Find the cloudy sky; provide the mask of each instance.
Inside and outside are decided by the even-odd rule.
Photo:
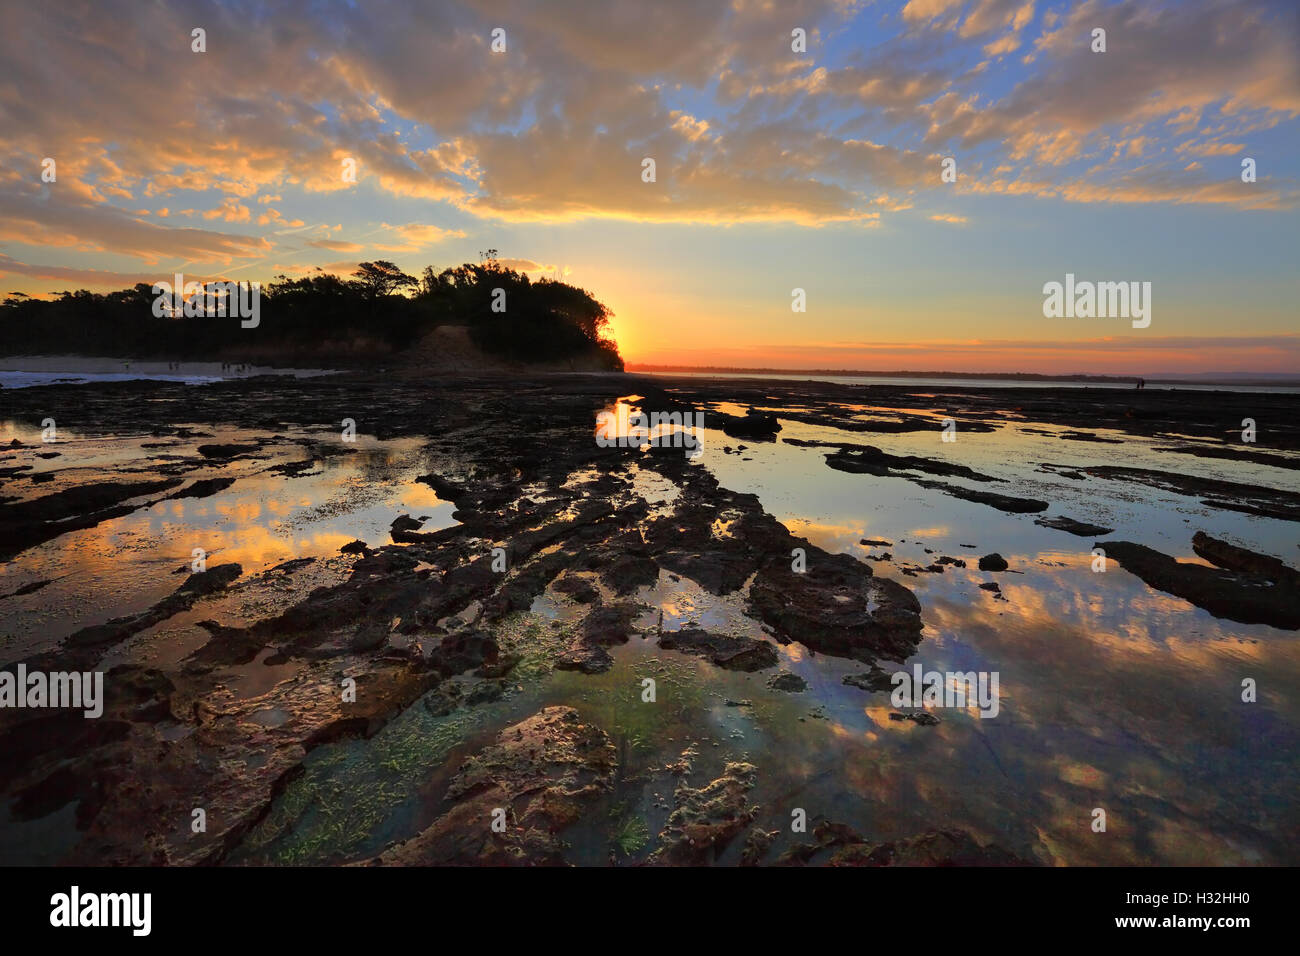
[[[0,279],[6,292],[104,291],[172,275],[263,280],[386,257],[412,272],[477,260],[485,248],[535,275],[559,275],[590,290],[615,311],[614,329],[628,362],[847,368],[1128,372],[1299,370],[1300,29],[1295,2],[1036,0],[612,0],[505,2],[226,3],[54,0],[3,6],[0,16]],[[1078,280],[1152,282],[1152,324],[1139,330],[1123,319],[1043,318],[1044,282]],[[806,291],[807,312],[791,312],[794,288]],[[1257,181],[1242,182],[1243,159],[1254,159]],[[56,181],[42,182],[43,159],[55,160]],[[205,30],[206,52],[192,52],[194,29]],[[792,51],[794,29],[806,31],[806,52]],[[643,182],[643,159],[655,159],[655,182]],[[957,182],[943,181],[943,159],[954,160]],[[1093,52],[1095,29],[1105,29],[1106,52]],[[495,29],[504,30],[505,52],[492,51]]]

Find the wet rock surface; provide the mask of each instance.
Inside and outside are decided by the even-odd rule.
[[[83,629],[69,636],[64,643],[68,648],[79,648],[117,643],[146,628],[191,607],[199,600],[227,587],[242,574],[242,567],[234,563],[216,566],[190,575],[174,593],[145,612]]]
[[[419,510],[391,515],[391,544],[373,547],[360,540],[336,548],[343,573],[333,582],[299,590],[291,582],[314,566],[312,559],[291,560],[250,578],[233,562],[192,573],[148,609],[80,629],[61,644],[27,659],[31,666],[93,669],[103,657],[183,617],[200,637],[193,649],[132,690],[139,698],[43,748],[25,750],[38,724],[0,721],[0,736],[13,754],[4,789],[33,813],[87,788],[101,796],[78,803],[79,835],[62,859],[126,863],[220,862],[238,845],[319,747],[370,737],[426,695],[428,714],[490,707],[507,693],[516,657],[503,651],[495,631],[547,593],[561,594],[581,611],[548,665],[594,676],[609,670],[612,649],[647,635],[634,594],[666,573],[680,575],[715,595],[736,594],[756,611],[749,635],[688,628],[660,634],[655,646],[742,673],[776,666],[776,647],[756,634],[764,621],[784,640],[805,640],[823,652],[870,660],[877,654],[906,655],[919,639],[919,605],[903,586],[874,578],[865,564],[820,550],[768,516],[755,496],[733,493],[676,449],[651,449],[636,462],[680,490],[671,506],[651,509],[626,474],[629,452],[599,448],[591,439],[593,416],[617,394],[614,385],[574,375],[528,386],[507,398],[496,383],[458,383],[453,389],[387,382],[269,381],[216,384],[195,393],[163,382],[118,383],[81,390],[53,387],[17,396],[16,415],[32,400],[37,413],[76,420],[84,433],[132,428],[179,441],[149,479],[108,479],[0,505],[8,554],[148,505],[167,492],[176,498],[211,496],[239,483],[220,469],[259,467],[289,482],[350,449],[327,438],[286,438],[303,427],[334,428],[343,406],[360,415],[357,429],[385,437],[420,436],[432,469],[419,479],[455,507],[455,525],[430,531]],[[184,445],[230,424],[231,408],[253,409],[264,439]],[[273,581],[290,596],[249,619],[230,619],[205,608],[260,595]],[[508,859],[554,862],[558,851],[552,843],[527,841],[510,847],[481,844],[482,852]],[[190,833],[187,803],[200,791],[211,823],[204,834]],[[743,416],[746,438],[775,434],[780,424],[770,415]],[[791,575],[789,554],[802,546],[820,574]],[[229,680],[263,682],[262,672],[279,675],[250,697],[231,693]],[[122,693],[123,672],[114,672],[109,693]],[[280,454],[292,460],[258,466],[258,460]],[[515,807],[519,818],[542,812]]]
[[[743,761],[726,764],[721,776],[699,788],[692,788],[683,783],[678,786],[674,794],[675,807],[659,837],[662,846],[648,860],[653,865],[707,865],[713,863],[735,838],[753,822],[760,809],[749,802],[749,794],[755,783],[756,767]]]
[[[1168,555],[1140,544],[1118,541],[1101,541],[1094,544],[1128,571],[1142,579],[1149,586],[1181,598],[1219,617],[1248,624],[1262,623],[1289,630],[1300,629],[1300,582],[1294,572],[1286,574],[1261,556],[1246,553],[1203,536],[1201,546],[1225,561],[1240,566],[1247,565],[1268,570],[1228,570],[1187,562],[1180,562]]]
[[[563,831],[575,823],[597,798],[610,790],[616,765],[616,749],[605,731],[583,722],[576,710],[568,707],[551,707],[499,733],[496,742],[465,762],[453,779],[444,799],[452,806],[421,834],[380,854],[372,863],[386,865],[556,865],[564,862]]]
[[[807,682],[796,674],[782,673],[771,678],[768,682],[768,687],[790,693],[800,693],[807,689]]]
[[[1207,506],[1253,515],[1291,521],[1300,521],[1300,492],[1250,485],[1234,482],[1150,469],[1129,468],[1114,466],[1098,466],[1082,470],[1089,476],[1105,479],[1132,482],[1193,497],[1200,497]]]
[[[110,481],[78,486],[29,500],[0,504],[0,561],[7,561],[26,549],[72,531],[92,527],[104,521],[127,514],[136,509],[125,502],[172,488],[181,483],[179,479],[162,479],[151,481]]]
[[[1008,563],[1000,554],[994,553],[980,557],[978,561],[978,568],[982,571],[988,571],[999,572],[1008,570]]]
[[[870,567],[845,554],[832,555],[810,546],[808,553],[809,567],[816,567],[815,573],[795,572],[783,556],[765,560],[750,590],[750,599],[756,614],[773,628],[779,639],[796,640],[819,652],[867,661],[882,657],[892,660],[904,660],[921,640],[920,604],[908,589],[890,579],[874,578]]]
[[[1049,505],[1046,501],[1024,498],[987,491],[972,489],[941,482],[917,479],[915,483],[925,488],[940,491],[951,496],[986,505],[1008,513],[1034,513],[1046,510]]]
[[[243,487],[244,477],[264,473],[279,486],[296,489],[323,465],[357,453],[336,438],[339,419],[353,416],[362,435],[419,444],[421,483],[452,511],[453,524],[439,528],[417,505],[384,513],[378,537],[332,539],[321,557],[284,560],[262,573],[213,554],[208,571],[172,578],[133,608],[113,611],[22,660],[45,669],[105,669],[105,712],[95,721],[68,712],[0,711],[0,792],[20,822],[66,813],[75,831],[49,858],[65,863],[191,864],[227,862],[324,750],[334,758],[352,743],[371,742],[411,712],[452,721],[505,708],[526,673],[557,671],[571,681],[608,681],[615,657],[641,647],[661,667],[692,667],[751,682],[725,699],[760,702],[769,678],[787,706],[809,713],[803,678],[769,669],[789,666],[782,644],[861,663],[843,681],[874,694],[892,689],[880,661],[907,661],[922,644],[921,606],[911,591],[852,556],[821,549],[675,449],[602,449],[591,440],[595,413],[634,390],[648,407],[691,409],[718,400],[755,408],[755,414],[717,418],[752,443],[774,438],[784,419],[885,434],[940,429],[936,417],[915,414],[915,388],[872,388],[869,410],[851,407],[862,391],[826,383],[673,382],[560,375],[543,380],[251,380],[193,388],[151,381],[22,389],[6,395],[7,413],[33,427],[49,414],[89,435],[129,432],[161,439],[147,456],[88,478],[76,475],[74,446],[63,449],[48,483],[32,485],[30,466],[0,466],[0,560],[21,564],[25,551],[171,499],[165,507]],[[547,707],[489,725],[455,758],[455,778],[432,794],[439,812],[404,843],[350,861],[551,864],[573,861],[568,835],[620,785],[619,746],[635,751],[635,733],[610,720],[598,728],[574,707]],[[774,834],[789,825],[753,795],[760,772],[738,736],[693,786],[681,779],[640,863],[774,862]],[[1018,426],[1025,419],[1151,436],[1175,432],[1218,442],[1217,426],[1160,395],[1071,395],[1029,388],[1008,397],[953,389],[934,402],[965,434]],[[1218,607],[1294,628],[1294,571],[1275,559],[1198,534],[1196,552],[1219,567],[1194,569],[1119,542],[1102,545],[1127,568]],[[1013,513],[1038,513],[1048,504],[903,474],[916,471],[986,484],[988,477],[957,463],[844,444],[829,455],[869,479],[883,472]],[[894,844],[818,843],[807,861],[968,862],[984,851],[967,836],[927,836]],[[674,576],[735,611],[728,622],[657,628],[643,590]],[[1180,493],[1287,513],[1285,492],[1185,483]],[[559,607],[553,642],[520,646],[507,640],[510,623],[543,607]],[[1300,450],[1300,427],[1283,424],[1269,435],[1275,449]],[[1078,481],[1138,482],[1133,476],[1080,468]],[[0,594],[3,602],[49,587],[52,574]],[[206,833],[189,829],[197,793],[209,814]],[[960,578],[962,561],[939,555],[931,568]],[[897,725],[889,733],[938,741],[939,732]],[[1281,400],[1251,397],[1251,413],[1262,418]],[[507,830],[491,831],[491,810],[506,810]],[[644,490],[646,481],[672,489],[662,500]],[[807,569],[792,569],[793,550],[803,549]],[[755,707],[727,707],[718,699],[738,722]],[[1242,416],[1230,397],[1222,414]]]
[[[1035,519],[1035,524],[1068,532],[1081,537],[1092,537],[1110,533],[1114,529],[1079,521],[1065,516],[1054,516]]]
[[[1026,861],[995,845],[982,845],[965,831],[951,829],[931,831],[912,838],[875,844],[869,842],[849,827],[823,820],[814,827],[813,842],[802,844],[783,853],[777,862],[781,865],[878,866],[1011,866],[1028,865]]]
[[[929,474],[960,477],[982,482],[997,481],[993,477],[982,474],[964,465],[914,456],[899,456],[888,454],[873,446],[853,445],[842,445],[839,452],[825,456],[827,465],[838,470],[854,473],[875,475],[884,477],[907,471],[917,471]]]
[[[1193,535],[1192,544],[1195,553],[1224,569],[1259,576],[1277,585],[1294,588],[1300,585],[1300,571],[1290,567],[1278,558],[1253,551],[1210,536],[1201,530]]]
[[[762,441],[766,440],[771,441],[782,428],[776,415],[751,408],[742,416],[720,414],[724,433],[733,437]]]
[[[768,642],[757,639],[716,634],[697,628],[685,628],[675,631],[665,632],[658,641],[660,647],[704,657],[721,667],[734,670],[753,671],[777,666],[778,658],[775,648]]]

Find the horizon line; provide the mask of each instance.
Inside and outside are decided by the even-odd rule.
[[[1240,382],[1261,385],[1300,385],[1300,374],[1288,376],[1284,374],[1237,371],[1190,373],[1155,372],[1144,375],[1118,375],[1080,372],[1056,374],[1032,372],[950,371],[928,370],[878,370],[757,366],[690,365],[678,363],[624,362],[625,372],[687,372],[741,374],[830,375],[847,377],[934,378],[974,378],[1016,380],[1117,382],[1133,383],[1139,380],[1154,382],[1185,382],[1203,384],[1232,384]]]

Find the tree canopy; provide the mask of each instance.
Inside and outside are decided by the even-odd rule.
[[[530,280],[526,274],[504,267],[493,258],[439,270],[429,265],[417,279],[387,260],[361,263],[349,279],[319,269],[294,279],[282,274],[260,290],[258,325],[247,329],[233,316],[153,314],[156,295],[148,284],[102,294],[82,290],[57,293],[54,299],[37,299],[13,292],[0,306],[0,354],[72,354],[169,358],[274,359],[280,362],[361,360],[401,351],[439,325],[465,325],[476,345],[490,354],[525,361],[551,361],[596,354],[608,368],[623,367],[609,332],[610,310],[584,289],[553,279]]]

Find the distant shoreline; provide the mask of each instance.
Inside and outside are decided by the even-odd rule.
[[[1200,376],[1138,375],[1049,374],[1024,372],[964,372],[917,370],[872,370],[817,368],[740,367],[667,365],[641,363],[625,363],[627,373],[679,373],[765,376],[770,375],[817,377],[828,376],[859,378],[956,379],[1113,384],[1134,384],[1140,379],[1152,384],[1221,385],[1241,385],[1287,387],[1300,387],[1300,376],[1284,377],[1257,376],[1237,373],[1208,373]]]
[[[440,368],[431,360],[425,363],[425,374],[432,378],[523,376],[543,380],[551,374],[620,375],[731,379],[743,378],[824,382],[866,386],[923,389],[1026,389],[1041,388],[1135,390],[1136,377],[1083,375],[1050,376],[1038,373],[981,373],[699,367],[635,364],[622,371],[527,367],[507,372],[483,368],[459,367]],[[0,390],[47,385],[77,385],[138,380],[175,381],[195,385],[270,375],[298,378],[330,375],[394,374],[399,367],[392,363],[307,362],[277,361],[260,364],[239,361],[140,359],[49,354],[45,355],[0,357]],[[1194,379],[1165,376],[1145,377],[1145,388],[1163,390],[1300,393],[1300,377],[1289,379],[1270,377],[1249,378],[1227,375]],[[412,377],[410,368],[405,369],[405,377]]]

